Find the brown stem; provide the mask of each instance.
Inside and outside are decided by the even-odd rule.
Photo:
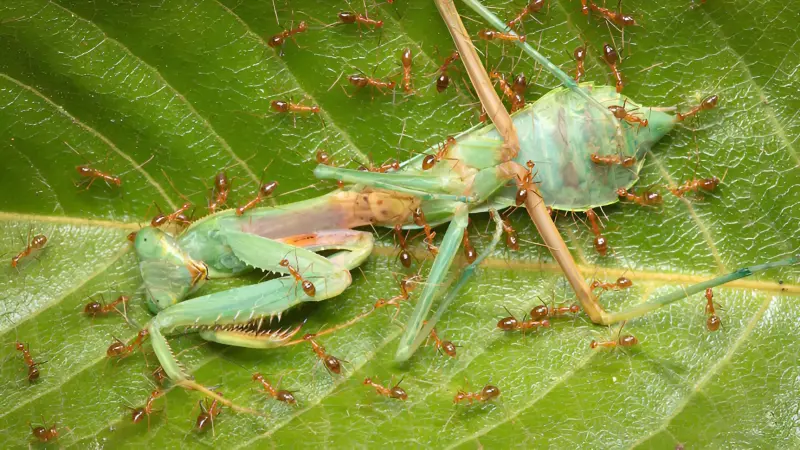
[[[494,89],[462,22],[452,0],[435,0],[437,7],[451,34],[472,83],[484,108],[487,112],[499,133],[504,138],[507,160],[499,169],[512,177],[516,175],[518,186],[527,170],[512,159],[519,153],[519,140],[512,120]],[[537,229],[574,290],[584,310],[594,323],[607,323],[607,315],[589,289],[572,256],[549,215],[537,189],[534,186],[534,195],[527,195],[526,208]]]

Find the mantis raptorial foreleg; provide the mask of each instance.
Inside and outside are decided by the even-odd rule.
[[[349,270],[362,262],[372,251],[373,239],[370,233],[347,230],[314,233],[275,240],[237,231],[219,230],[220,236],[240,259],[249,265],[274,272],[286,273],[287,269],[278,263],[283,259],[290,260],[305,279],[312,280],[317,292],[312,296],[307,294],[293,277],[284,277],[253,285],[216,293],[179,303],[159,312],[147,327],[151,337],[153,348],[167,375],[175,381],[189,378],[173,355],[164,335],[164,331],[189,327],[201,332],[202,338],[230,345],[258,348],[268,348],[280,345],[299,330],[270,331],[262,329],[262,325],[281,315],[287,309],[301,302],[324,300],[338,295],[352,283]],[[311,251],[342,250],[326,258]]]

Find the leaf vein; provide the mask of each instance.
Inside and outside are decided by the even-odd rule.
[[[198,111],[190,101],[184,95],[171,85],[156,67],[150,64],[141,57],[133,53],[133,51],[121,42],[108,36],[102,28],[93,22],[86,19],[62,5],[55,2],[51,2],[56,6],[71,14],[101,31],[104,35],[104,42],[108,41],[118,47],[123,51],[140,62],[145,67],[160,81],[184,103],[189,110],[200,122],[223,148],[238,164],[242,166],[252,180],[258,183],[259,179],[247,164],[247,162],[239,157],[225,139],[220,135],[209,121],[202,115]],[[176,208],[175,204],[170,207]]]
[[[17,85],[21,88],[27,90],[40,98],[50,105],[57,111],[74,123],[100,140],[115,152],[130,163],[137,171],[141,173],[150,184],[160,193],[172,209],[176,208],[176,206],[169,197],[159,183],[154,180],[142,167],[142,166],[134,161],[132,157],[120,149],[109,139],[101,133],[88,125],[69,113],[63,106],[57,104],[52,100],[36,89],[4,73],[0,73],[1,77]]]

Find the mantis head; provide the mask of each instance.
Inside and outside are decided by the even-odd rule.
[[[140,270],[145,286],[146,297],[149,309],[155,313],[179,302],[202,285],[207,278],[208,269],[204,262],[194,260],[183,251],[173,237],[157,228],[145,227],[137,233],[134,242],[134,248],[138,258]]]

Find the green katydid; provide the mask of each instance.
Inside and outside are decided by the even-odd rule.
[[[363,225],[418,227],[411,218],[418,207],[433,226],[450,222],[397,352],[397,360],[408,360],[482,261],[497,246],[503,231],[498,209],[516,205],[518,189],[507,184],[524,175],[524,163],[532,160],[539,169],[539,191],[546,204],[557,210],[581,211],[618,202],[617,190],[635,185],[646,152],[676,124],[675,117],[659,110],[642,107],[607,85],[579,84],[523,42],[523,48],[567,87],[555,89],[512,116],[520,142],[519,154],[510,155],[494,125],[476,127],[457,135],[447,144],[446,155],[429,168],[430,155],[419,155],[404,162],[396,173],[373,173],[319,165],[313,173],[319,178],[341,180],[354,186],[319,197],[279,207],[255,208],[238,217],[232,210],[215,213],[194,223],[175,238],[150,226],[137,232],[135,244],[149,307],[156,315],[147,326],[157,356],[168,376],[177,381],[188,378],[173,355],[164,334],[176,329],[196,329],[204,339],[237,346],[261,348],[278,347],[300,329],[269,331],[262,326],[300,302],[325,300],[339,295],[351,282],[349,271],[368,258],[374,244],[371,233],[351,230]],[[472,263],[467,266],[423,328],[434,299],[439,296],[444,281],[460,245],[470,213],[492,211],[497,226],[488,248]],[[206,280],[239,275],[254,268],[289,275],[287,268],[279,263],[287,258],[304,278],[314,280],[316,293],[309,297],[292,275],[183,301]],[[686,288],[624,312],[602,316],[605,324],[634,317],[691,294],[772,267],[799,263],[799,257],[751,267]],[[617,122],[607,108],[616,105],[640,109],[650,125],[639,128]],[[590,153],[636,158],[632,166],[593,164]],[[474,0],[464,1],[495,26],[507,32],[505,25]],[[315,252],[335,250],[325,258]]]

